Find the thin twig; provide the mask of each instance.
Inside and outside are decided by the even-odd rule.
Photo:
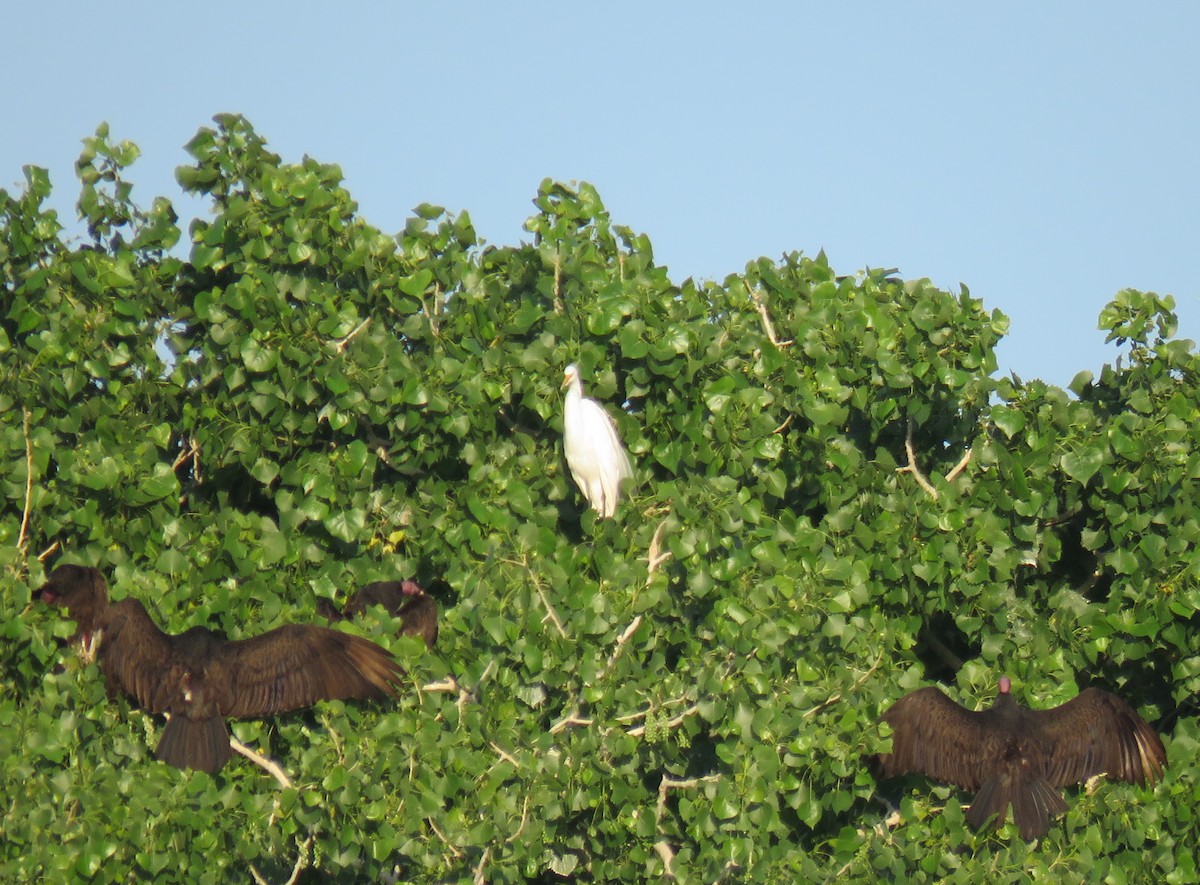
[[[550,734],[556,734],[572,726],[578,726],[583,727],[590,726],[594,720],[581,718],[577,716],[578,710],[577,709],[550,727]]]
[[[342,742],[336,730],[331,723],[328,714],[322,712],[320,716],[321,721],[331,739],[340,764],[344,765],[346,761]]]
[[[56,540],[44,551],[40,554],[39,554],[37,558],[39,562],[44,562],[47,558],[55,553],[60,547],[60,542]]]
[[[562,314],[564,309],[562,298],[562,290],[561,253],[556,252],[553,268],[554,272],[553,289],[553,303],[555,314]]]
[[[440,338],[440,327],[438,319],[442,311],[443,303],[441,296],[441,283],[434,281],[431,297],[433,307],[432,310],[427,306],[423,293],[420,297],[422,309],[427,318],[432,336],[436,338]]]
[[[27,533],[31,509],[34,469],[33,452],[30,431],[30,420],[31,416],[28,408],[23,408],[23,428],[26,451],[27,479],[23,514],[19,533],[18,548],[24,556],[28,543]]]
[[[602,680],[607,673],[612,667],[624,646],[642,623],[643,616],[639,614],[634,619],[627,627],[619,637],[613,650],[607,662],[596,675],[595,680],[597,683]]]
[[[236,738],[231,735],[229,741],[231,749],[263,768],[274,777],[283,788],[292,788],[293,784],[278,764],[270,760],[243,744]]]
[[[437,826],[435,821],[431,818],[426,818],[426,821],[433,831],[438,837],[450,850],[456,859],[460,858],[464,855],[457,847],[453,845]]]
[[[669,729],[678,727],[689,717],[699,712],[699,704],[694,704],[666,722],[665,727]],[[646,725],[641,725],[627,731],[628,736],[639,737],[645,734],[647,727]]]
[[[174,461],[171,468],[173,472],[189,460],[193,459],[199,452],[198,444],[194,437],[188,437],[179,454]]]
[[[508,762],[514,766],[519,768],[519,764],[516,759],[493,742],[489,741],[489,744],[495,752],[499,755],[501,759]]]
[[[311,834],[300,847],[300,853],[295,864],[291,875],[284,885],[295,885],[298,879],[299,874],[308,865],[308,857],[313,841],[313,837]],[[252,864],[249,866],[252,876],[259,885],[269,885],[266,881]]]
[[[836,692],[804,713],[802,718],[808,718],[825,709],[841,701],[843,697],[842,692]],[[883,658],[883,652],[881,651],[872,666],[861,675],[847,691],[853,695],[870,677],[881,665]]]
[[[371,317],[367,317],[349,333],[341,338],[329,342],[334,345],[335,349],[339,354],[344,352],[348,343],[362,331],[371,322]]]
[[[908,421],[905,442],[905,448],[909,463],[903,467],[896,468],[896,473],[911,473],[920,487],[936,501],[939,496],[937,490],[931,485],[918,468],[912,442],[913,423],[910,417]]]
[[[789,414],[783,422],[772,431],[773,434],[780,434],[789,427],[794,417],[794,414]]]
[[[546,596],[540,582],[534,574],[533,569],[527,569],[533,581],[534,586],[540,599],[547,612],[543,622],[548,619],[553,623],[561,637],[566,638],[567,634],[561,621]]]
[[[525,828],[528,818],[528,809],[530,798],[528,793],[526,793],[523,805],[521,820],[519,828],[505,841],[510,844],[516,841]]]
[[[630,722],[644,718],[656,711],[663,708],[687,702],[690,698],[686,696],[671,699],[658,704],[652,704],[645,710],[623,715],[616,717],[615,721],[622,723]]]

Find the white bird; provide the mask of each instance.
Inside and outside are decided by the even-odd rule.
[[[615,423],[608,413],[595,401],[584,397],[578,365],[572,364],[566,367],[562,384],[567,390],[564,407],[564,446],[567,463],[574,480],[591,507],[596,510],[601,518],[613,516],[617,506],[620,480],[633,477],[632,466],[619,438]]]

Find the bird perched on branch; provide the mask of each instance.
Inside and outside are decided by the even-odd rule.
[[[76,637],[95,652],[110,698],[123,691],[149,712],[170,714],[155,755],[161,760],[179,768],[193,768],[216,774],[230,758],[229,733],[224,719],[261,717],[308,707],[320,700],[394,697],[403,671],[386,650],[366,639],[326,627],[311,625],[286,625],[252,638],[232,642],[205,627],[194,627],[176,636],[162,632],[152,621],[140,601],[130,598],[109,604],[105,580],[97,569],[65,564],[54,569],[38,594],[44,602],[64,606],[77,625]]]
[[[349,600],[340,614],[328,600],[320,599],[317,603],[317,612],[329,621],[349,619],[362,614],[370,605],[381,605],[394,617],[400,618],[402,622],[401,635],[416,636],[423,640],[427,648],[432,648],[438,636],[438,605],[414,580],[373,582],[362,587]]]
[[[572,364],[566,367],[562,384],[567,390],[564,406],[564,445],[567,464],[574,480],[590,506],[602,518],[613,517],[618,502],[621,480],[633,477],[632,466],[619,437],[614,421],[598,403],[583,396],[579,366]]]
[[[892,752],[874,757],[870,764],[877,777],[887,778],[914,771],[976,793],[965,817],[977,830],[993,819],[996,827],[1003,825],[1009,805],[1021,837],[1028,840],[1045,835],[1053,819],[1068,809],[1059,789],[1102,774],[1132,783],[1157,783],[1167,762],[1164,746],[1155,731],[1120,697],[1092,687],[1057,708],[1035,711],[1022,706],[1012,697],[1010,679],[1001,677],[998,696],[992,708],[976,712],[965,709],[934,687],[925,687],[904,696],[882,715],[893,731]]]

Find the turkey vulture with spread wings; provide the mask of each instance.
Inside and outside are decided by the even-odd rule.
[[[286,625],[249,639],[230,641],[205,627],[195,627],[175,636],[158,629],[140,602],[130,597],[109,605],[105,581],[97,569],[65,564],[55,569],[39,592],[43,601],[64,606],[77,625],[76,637],[96,654],[110,698],[123,691],[150,712],[171,714],[157,749],[157,758],[174,766],[217,773],[230,757],[229,735],[224,719],[260,717],[305,708],[320,700],[394,696],[402,670],[387,651],[367,639],[316,625]]]
[[[1131,783],[1157,783],[1167,762],[1164,746],[1155,731],[1120,697],[1092,687],[1057,708],[1035,711],[1022,706],[1012,697],[1010,679],[1001,677],[998,696],[992,708],[976,712],[960,706],[935,687],[926,687],[904,696],[882,716],[893,729],[892,752],[874,757],[871,765],[877,777],[887,778],[914,771],[976,793],[965,817],[977,830],[994,818],[997,827],[1004,823],[1009,804],[1022,839],[1044,836],[1054,818],[1068,809],[1059,789],[1102,773]]]
[[[342,613],[338,612],[328,600],[322,599],[317,600],[317,612],[329,621],[348,619],[362,614],[370,605],[382,605],[392,616],[402,619],[401,635],[421,637],[427,648],[432,648],[438,636],[438,607],[436,601],[414,580],[398,581],[380,581],[367,584],[357,591],[348,601]]]

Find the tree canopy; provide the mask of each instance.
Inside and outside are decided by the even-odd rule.
[[[222,115],[190,141],[177,181],[212,207],[183,234],[168,198],[136,203],[129,173],[139,150],[99,127],[76,163],[85,235],[71,239],[51,208],[48,171],[26,166],[23,192],[0,191],[0,626],[0,834],[0,879],[192,881],[283,880],[306,866],[332,879],[507,882],[579,880],[1017,882],[1196,881],[1200,659],[1200,362],[1191,341],[1177,340],[1172,298],[1124,289],[1100,312],[1099,327],[1123,349],[1118,363],[1078,375],[1068,389],[997,375],[995,349],[1009,322],[977,299],[879,269],[839,276],[822,255],[756,259],[723,281],[672,280],[645,235],[613,222],[593,186],[543,181],[521,245],[496,247],[477,238],[469,216],[422,204],[395,236],[362,220],[336,165],[284,162],[242,116]],[[203,623],[237,638],[313,617],[319,598],[338,602],[367,581],[416,578],[439,599],[445,618],[432,652],[374,610],[350,627],[391,649],[407,669],[408,690],[397,704],[325,703],[306,713],[232,724],[236,737],[279,761],[289,787],[238,758],[216,777],[167,767],[152,756],[163,721],[106,695],[98,671],[63,644],[73,627],[31,597],[57,560],[100,566],[116,598],[137,596],[172,633]],[[906,691],[937,681],[968,707],[990,703],[1002,673],[1027,705],[1053,707],[1093,684],[1121,695],[1164,736],[1170,767],[1155,790],[1111,782],[1071,795],[1070,812],[1038,843],[966,827],[962,792],[918,778],[876,785],[861,758],[889,746],[878,715]],[[572,361],[617,423],[637,474],[613,520],[596,520],[571,481],[562,457],[562,369]]]

